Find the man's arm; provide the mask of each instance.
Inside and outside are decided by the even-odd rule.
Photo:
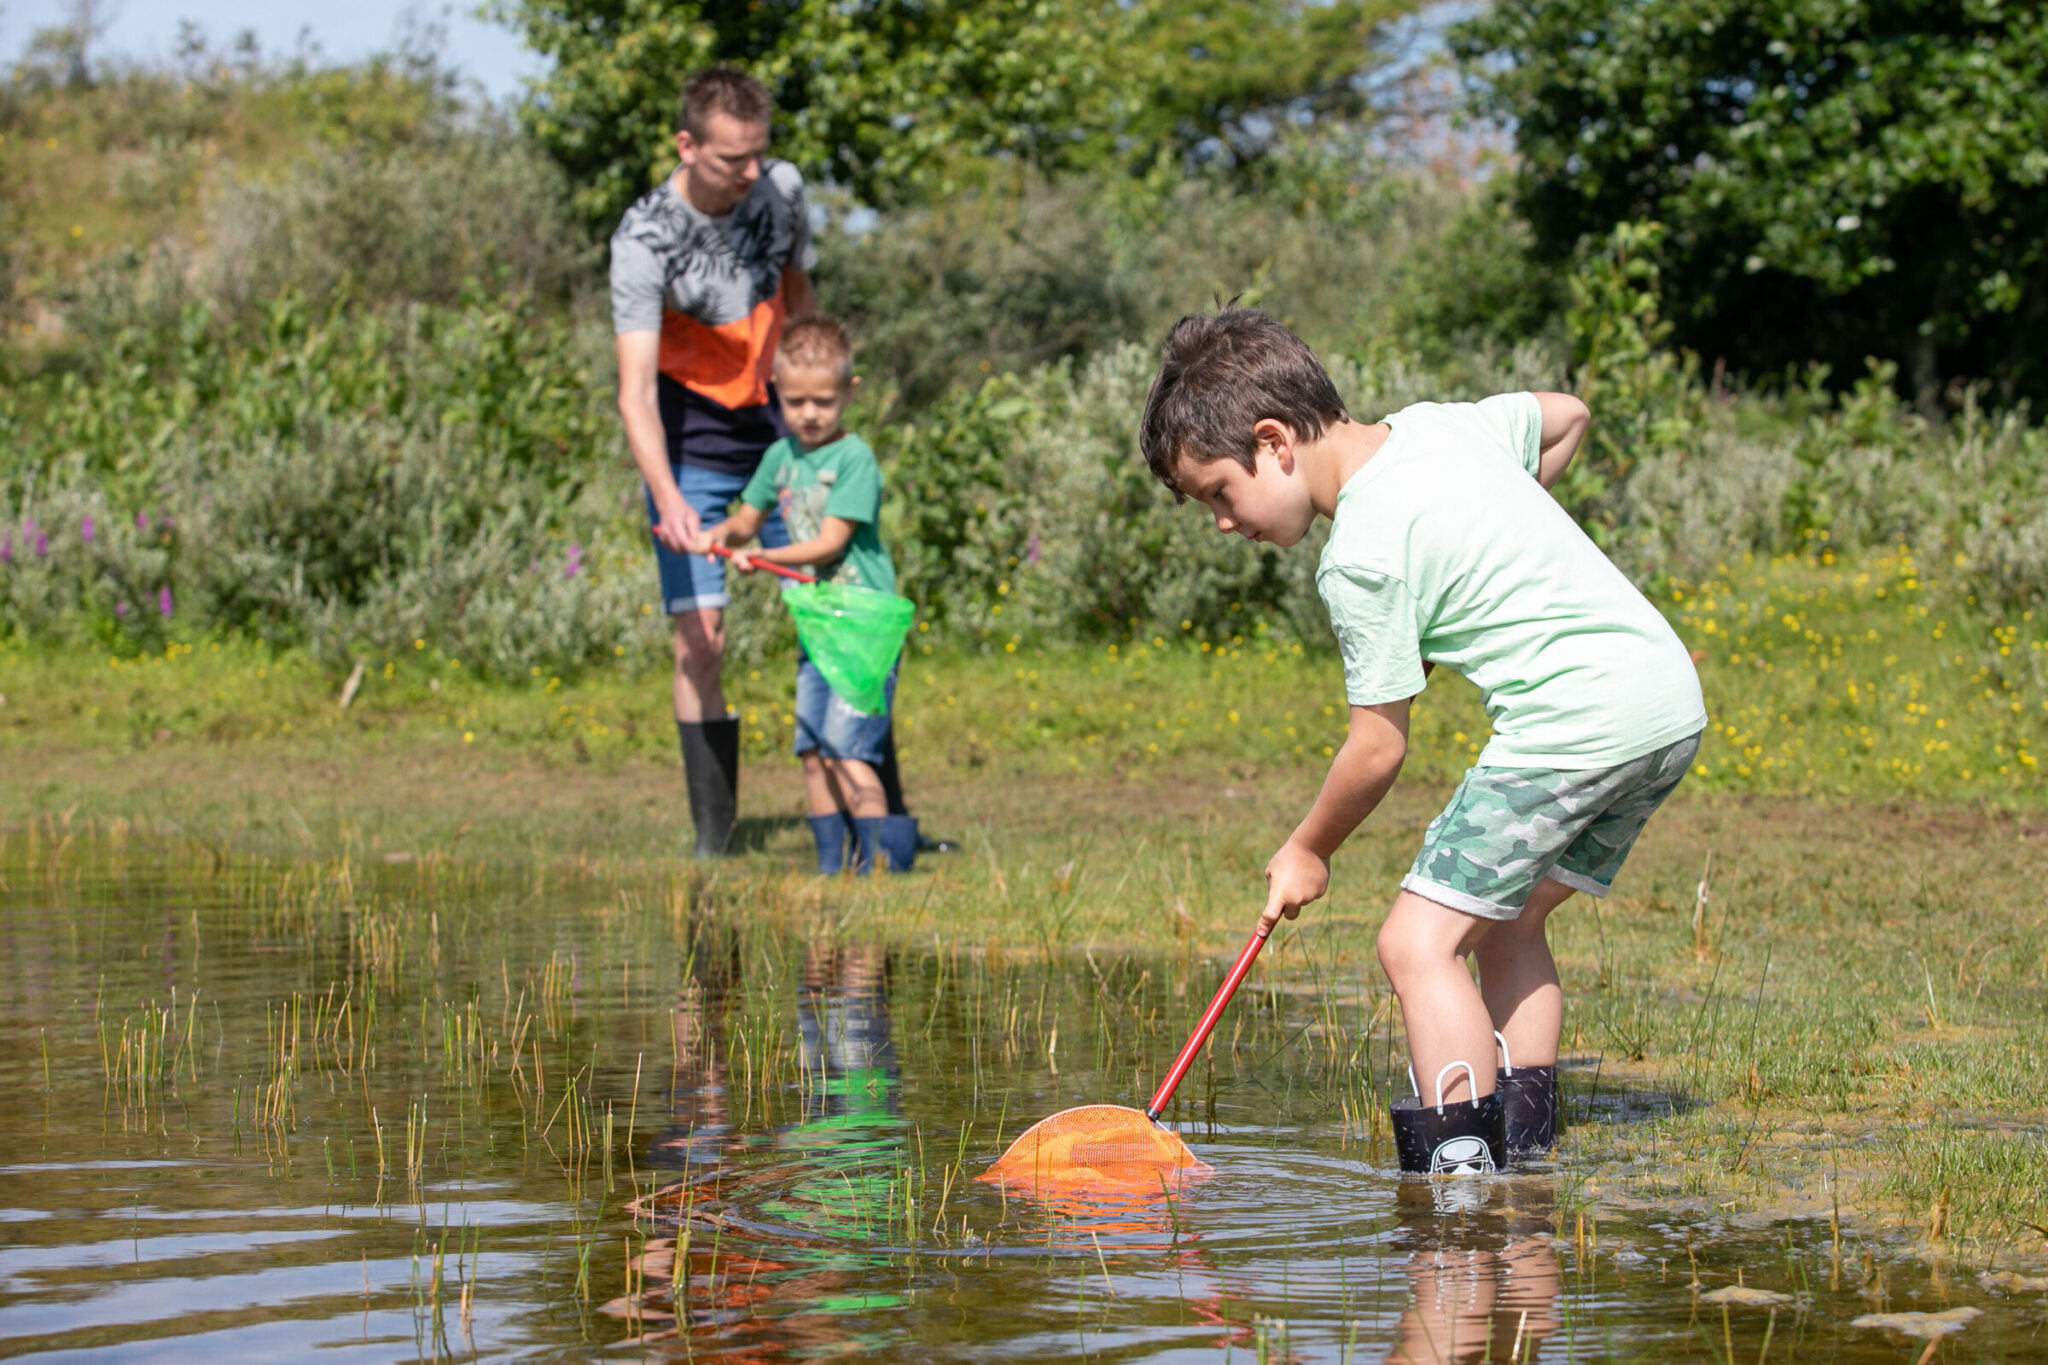
[[[619,381],[618,406],[623,420],[630,452],[651,493],[658,518],[653,534],[664,546],[678,553],[686,552],[699,530],[698,517],[682,498],[670,465],[657,394],[657,379],[660,339],[659,331],[634,331],[616,335]]]
[[[1573,395],[1550,392],[1535,393],[1542,415],[1539,443],[1540,450],[1537,477],[1544,489],[1550,489],[1561,476],[1574,456],[1590,424],[1591,414],[1585,403]]]
[[[818,308],[815,287],[806,271],[791,266],[783,271],[781,281],[787,319],[794,321],[816,315]]]
[[[1269,933],[1282,917],[1294,919],[1302,906],[1322,896],[1328,887],[1328,858],[1376,807],[1393,784],[1405,757],[1411,698],[1390,703],[1351,707],[1347,736],[1309,813],[1265,868],[1270,894],[1259,925],[1262,933]]]

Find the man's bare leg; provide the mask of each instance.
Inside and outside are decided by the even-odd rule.
[[[725,719],[726,711],[722,690],[722,662],[725,643],[722,608],[687,609],[672,616],[674,666],[672,688],[675,720],[686,723]]]

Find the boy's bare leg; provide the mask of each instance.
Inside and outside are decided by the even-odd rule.
[[[1548,914],[1573,894],[1573,889],[1546,877],[1537,883],[1517,920],[1494,923],[1473,952],[1478,965],[1480,992],[1495,1029],[1501,1033],[1516,1067],[1555,1065],[1561,1029],[1562,996],[1558,973],[1547,943],[1546,922]]]
[[[1486,933],[1496,925],[1404,890],[1399,893],[1378,937],[1378,956],[1400,1002],[1418,1088],[1424,1104],[1438,1103],[1434,1080],[1440,1070],[1456,1060],[1471,1066],[1476,1092],[1460,1067],[1444,1077],[1443,1101],[1474,1099],[1493,1093],[1497,1060],[1491,1018],[1464,960]]]
[[[722,658],[725,641],[721,608],[683,610],[672,617],[674,666],[672,686],[675,720],[685,723],[700,723],[706,719],[722,721],[727,716],[722,690]]]
[[[820,760],[839,800],[839,808],[845,810],[853,818],[878,818],[888,815],[887,800],[881,782],[872,765],[856,760],[826,758]]]
[[[808,813],[815,816],[832,815],[840,810],[839,800],[824,760],[813,750],[801,754],[804,777]]]

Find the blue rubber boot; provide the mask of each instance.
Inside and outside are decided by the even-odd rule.
[[[887,870],[893,873],[904,873],[912,870],[918,848],[918,822],[914,816],[893,814],[884,818],[880,838],[881,847],[886,859]]]
[[[874,871],[883,846],[884,830],[888,817],[855,818],[851,822],[856,842],[854,869],[856,875],[866,876]]]
[[[818,870],[821,875],[834,875],[844,870],[846,863],[846,850],[850,831],[848,818],[840,811],[827,815],[811,815],[807,817],[816,844]]]

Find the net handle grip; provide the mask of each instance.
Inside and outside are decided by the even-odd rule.
[[[1246,944],[1144,1111],[1148,1118],[1156,1122],[1266,942],[1269,931],[1261,927]]]
[[[756,559],[752,561],[755,568],[779,577],[802,583],[814,583],[818,581],[816,577],[781,565]],[[735,551],[723,545],[714,545],[708,548],[710,554],[730,560],[734,557]]]

